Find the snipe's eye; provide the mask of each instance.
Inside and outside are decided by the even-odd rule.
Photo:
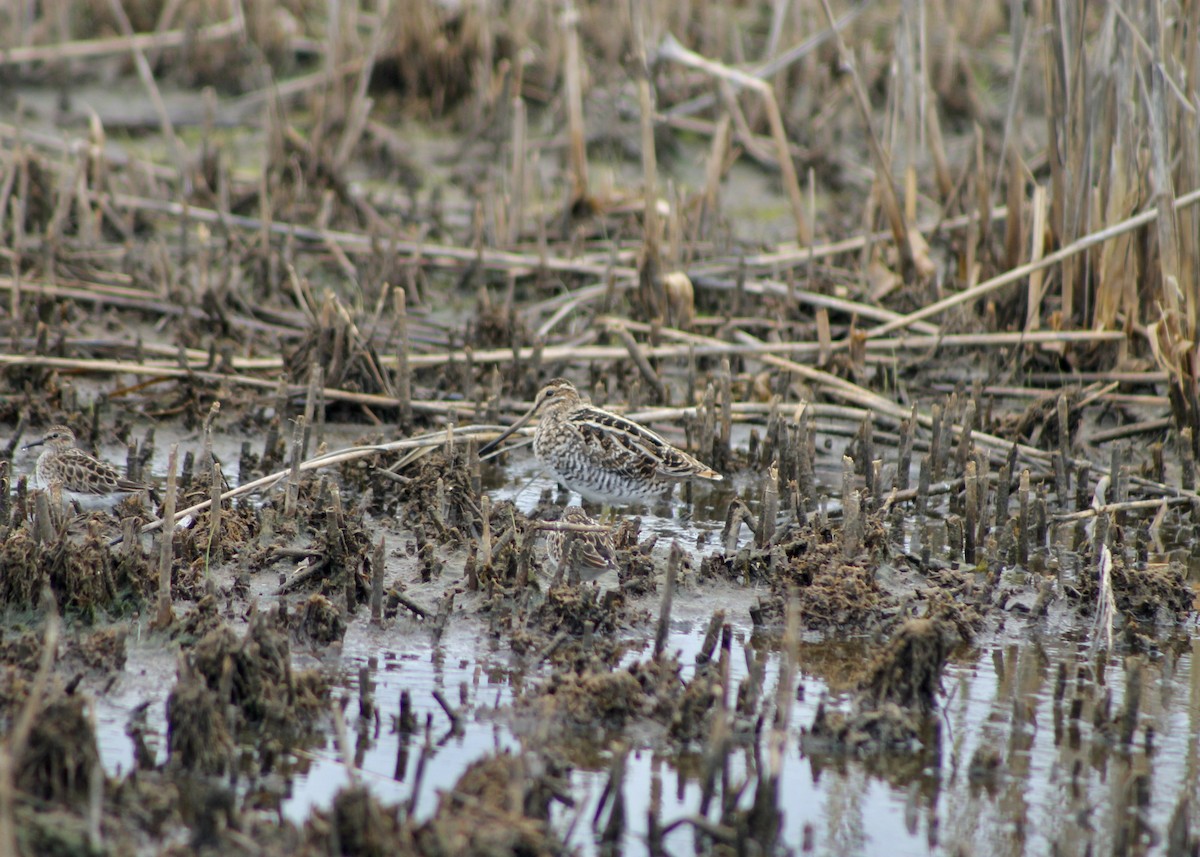
[[[545,391],[544,398],[549,398],[555,396],[557,392],[555,389],[552,388]]]

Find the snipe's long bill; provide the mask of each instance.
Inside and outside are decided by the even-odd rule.
[[[594,406],[583,398],[571,382],[558,378],[550,381],[540,390],[531,409],[499,437],[479,450],[484,455],[541,412],[534,438],[534,451],[537,458],[559,483],[589,501],[605,504],[653,501],[667,495],[677,483],[693,479],[721,481],[721,475],[636,422]]]

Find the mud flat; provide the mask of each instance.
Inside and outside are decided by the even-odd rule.
[[[637,3],[351,5],[71,2],[0,13],[0,854],[472,855],[477,854],[1196,854],[1200,848],[1197,572],[1196,217],[1200,184],[1185,82],[1198,77],[1193,28],[1148,8],[851,6]],[[587,511],[609,531],[617,568],[583,584],[547,558],[545,536],[572,502],[519,442],[479,455],[551,377],[566,377],[597,404],[648,425],[726,478],[683,486],[664,502]],[[38,452],[22,447],[57,423],[150,492],[86,514],[31,478]]]

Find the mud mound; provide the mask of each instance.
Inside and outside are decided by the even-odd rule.
[[[86,531],[81,539],[71,535],[65,526],[48,540],[38,540],[33,531],[33,525],[27,522],[0,540],[0,566],[6,570],[0,577],[0,603],[19,609],[39,609],[44,589],[49,588],[64,613],[90,621],[102,612],[117,614],[140,608],[152,598],[157,586],[157,569],[137,545],[110,546],[104,527],[107,522],[98,512],[86,520]]]
[[[878,707],[886,703],[891,703],[925,712],[932,712],[936,706],[936,696],[940,689],[941,675],[957,633],[950,624],[941,620],[923,619],[911,619],[901,626],[871,666],[863,687],[867,704]]]
[[[417,853],[431,857],[525,855],[536,857],[564,854],[568,851],[550,824],[550,809],[553,799],[567,791],[565,771],[546,754],[502,754],[474,762],[461,776],[453,789],[443,794],[434,818],[414,830],[412,841]]]
[[[407,837],[407,832],[402,830],[395,810],[384,806],[364,787],[348,787],[341,790],[335,795],[329,809],[315,811],[305,824],[305,837],[309,847],[302,854],[356,855],[360,857],[391,857],[389,855],[411,853],[409,849],[398,847]]]
[[[397,474],[398,481],[378,475],[371,481],[377,511],[390,511],[393,506],[400,517],[415,530],[435,536],[440,544],[452,547],[465,543],[469,535],[477,534],[478,523],[482,518],[477,491],[473,486],[465,445],[457,444],[449,455],[444,449],[438,449],[424,456],[415,472]]]
[[[221,771],[225,733],[243,742],[252,742],[262,770],[270,770],[280,754],[317,739],[319,722],[328,705],[328,682],[317,672],[292,673],[287,634],[275,627],[273,617],[260,613],[253,616],[248,632],[241,639],[226,625],[211,631],[194,646],[168,702],[168,735],[173,758],[182,766]]]
[[[548,590],[544,600],[533,610],[530,618],[547,634],[565,633],[574,636],[590,633],[613,634],[621,623],[624,600],[617,592],[602,598],[597,587],[561,585]]]
[[[951,648],[959,638],[953,624],[943,619],[910,619],[899,628],[868,669],[851,713],[830,711],[822,703],[804,740],[805,751],[821,755],[883,758],[886,754],[917,755],[937,751],[938,722],[931,715],[935,710],[943,670]]]
[[[86,805],[92,776],[101,776],[98,745],[86,701],[80,696],[56,691],[43,703],[35,719],[26,745],[15,760],[15,785],[20,792],[41,800],[81,808]]]
[[[1196,595],[1187,580],[1185,568],[1180,564],[1136,566],[1130,564],[1124,557],[1114,553],[1110,574],[1113,597],[1118,611],[1129,619],[1150,623],[1162,621],[1172,623],[1179,621],[1192,611]],[[1094,567],[1080,575],[1078,594],[1081,602],[1085,607],[1095,607],[1099,593],[1099,580]]]

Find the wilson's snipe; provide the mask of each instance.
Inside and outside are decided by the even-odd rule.
[[[540,391],[532,408],[498,438],[479,451],[485,454],[522,426],[536,413],[541,412],[534,439],[534,454],[563,486],[578,493],[586,500],[605,504],[652,501],[667,495],[676,483],[695,478],[718,481],[723,477],[690,455],[676,448],[660,436],[631,420],[596,407],[584,400],[571,382],[560,378],[549,381]]]
[[[547,554],[564,579],[570,580],[571,567],[573,564],[580,580],[585,582],[595,580],[608,571],[617,569],[616,554],[610,529],[596,522],[580,506],[572,505],[564,509],[558,521],[543,525],[547,531]]]
[[[147,490],[146,485],[123,478],[113,465],[95,458],[77,447],[75,435],[69,427],[62,425],[50,426],[44,437],[25,446],[24,450],[45,445],[45,450],[38,458],[35,469],[35,479],[41,489],[48,489],[57,485],[67,499],[77,501],[84,509],[111,506],[128,495]]]

